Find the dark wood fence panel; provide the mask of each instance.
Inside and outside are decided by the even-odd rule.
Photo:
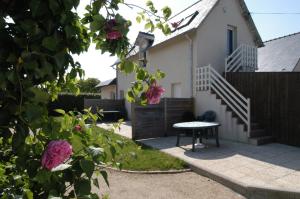
[[[165,114],[166,122],[165,127],[165,131],[166,135],[174,135],[176,134],[176,130],[172,127],[174,123],[181,122],[183,113],[187,111],[194,112],[194,104],[193,100],[189,98],[189,99],[172,98],[165,100],[165,105],[166,109]]]
[[[181,121],[182,116],[184,112],[189,111],[193,112],[193,99],[189,98],[163,98],[159,105],[154,105],[141,106],[132,104],[132,115],[131,113],[132,121],[132,133],[133,139],[143,139],[148,138],[161,137],[170,135],[174,135],[175,131],[172,127],[173,124]]]
[[[296,146],[300,146],[300,73],[276,72],[278,73],[227,73],[227,80],[244,95],[251,99],[251,116],[253,122],[257,122],[264,128],[268,134],[273,136],[277,142]]]

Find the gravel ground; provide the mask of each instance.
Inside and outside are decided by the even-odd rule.
[[[245,199],[244,197],[234,192],[230,189],[216,182],[193,172],[189,172],[177,174],[131,174],[112,171],[108,171],[109,176],[110,188],[106,186],[102,178],[99,181],[101,189],[100,194],[108,194],[110,199],[183,199]]]

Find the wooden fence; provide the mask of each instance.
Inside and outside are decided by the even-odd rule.
[[[245,96],[251,98],[251,116],[253,122],[257,122],[265,129],[267,133],[275,138],[277,142],[296,146],[300,146],[300,73],[276,72],[278,73],[227,73],[227,80]]]
[[[156,105],[152,105],[142,106],[132,104],[131,114],[132,120],[132,135],[133,139],[141,139],[159,137],[167,136],[171,135],[175,135],[175,129],[171,127],[173,124],[182,120],[183,113],[188,111],[193,112],[194,110],[194,104],[193,99],[189,98],[163,98],[160,103]]]

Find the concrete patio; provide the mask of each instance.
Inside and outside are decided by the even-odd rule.
[[[194,170],[200,174],[205,175],[214,179],[251,198],[300,198],[300,148],[275,143],[262,146],[256,146],[228,141],[220,140],[221,148],[216,148],[214,140],[204,140],[206,147],[201,149],[196,149],[196,153],[191,151],[191,137],[181,138],[181,147],[175,147],[176,137],[165,137],[159,138],[140,140],[140,142],[147,145],[160,150],[185,161],[191,165]]]

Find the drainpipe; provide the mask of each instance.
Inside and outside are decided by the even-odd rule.
[[[190,74],[191,78],[190,83],[191,94],[191,98],[193,98],[194,94],[194,89],[193,82],[194,84],[193,78],[194,80],[193,73],[193,41],[189,36],[188,34],[185,34],[186,39],[189,41],[190,53],[189,59],[190,61]]]

